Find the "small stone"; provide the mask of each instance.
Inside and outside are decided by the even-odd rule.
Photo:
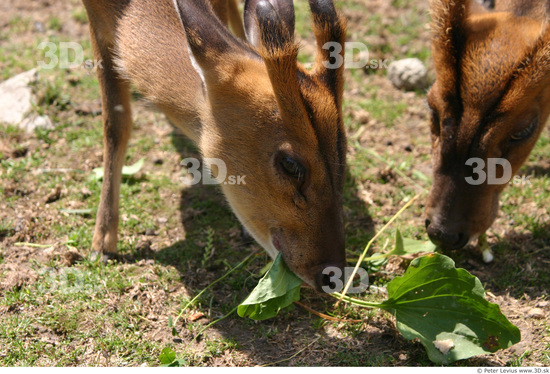
[[[533,308],[527,312],[527,317],[532,318],[539,319],[543,319],[545,316],[544,311],[540,308]]]
[[[84,187],[83,187],[80,192],[81,192],[82,196],[85,198],[90,197],[92,194],[90,190],[88,188]]]
[[[20,232],[24,230],[26,228],[27,224],[26,220],[22,217],[20,216],[16,218],[15,229],[14,227],[15,232]]]
[[[448,339],[446,340],[439,340],[433,341],[434,346],[444,355],[445,355],[454,347],[454,343],[452,339]]]
[[[153,252],[150,246],[150,244],[151,244],[149,240],[141,240],[136,244],[135,249],[137,251],[143,256],[147,257],[151,255]]]
[[[353,115],[354,120],[362,124],[366,124],[369,122],[370,118],[370,114],[368,111],[361,109],[357,109],[359,110],[354,111],[352,115]]]
[[[427,74],[427,70],[422,61],[416,58],[410,58],[406,59],[395,61],[390,64],[388,68],[388,78],[396,88],[408,90],[420,90],[426,88],[428,84]]]
[[[42,33],[46,32],[46,28],[43,22],[37,21],[36,20],[33,24],[33,30],[37,32],[38,33]]]
[[[48,204],[56,201],[60,199],[61,197],[61,187],[57,186],[46,198],[46,204]]]
[[[19,128],[23,129],[28,133],[33,133],[37,129],[51,130],[54,129],[54,125],[48,116],[32,115],[23,120],[18,126]]]
[[[0,122],[7,123],[13,125],[19,125],[32,110],[35,100],[32,91],[31,84],[37,81],[38,77],[38,69],[33,69],[15,76],[5,81],[0,83]]]
[[[101,114],[102,112],[101,104],[98,102],[87,102],[79,104],[75,108],[75,112],[80,115],[87,115],[96,116]]]
[[[77,262],[82,260],[83,256],[76,251],[72,250],[66,252],[64,252],[62,256],[63,256],[64,264],[69,267],[74,265]]]
[[[150,236],[156,236],[156,233],[154,229],[148,228],[147,230],[146,228],[145,235]]]
[[[495,0],[476,0],[477,3],[483,6],[488,9],[494,9],[495,5]]]
[[[542,308],[547,307],[550,303],[550,302],[545,300],[543,301],[539,301],[536,305],[537,307]]]

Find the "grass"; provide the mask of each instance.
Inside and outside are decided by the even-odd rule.
[[[136,328],[142,322],[128,312],[132,306],[126,302],[122,303],[115,309],[112,305],[113,299],[132,284],[137,274],[131,274],[131,268],[122,270],[117,266],[95,264],[89,261],[85,261],[78,266],[70,268],[71,277],[67,275],[43,272],[34,284],[7,292],[1,303],[8,308],[18,308],[26,313],[8,317],[0,329],[0,338],[7,339],[17,338],[10,350],[4,352],[3,365],[47,365],[52,362],[62,366],[71,365],[78,365],[84,350],[100,348],[108,354],[115,354],[121,358],[110,363],[120,365],[124,364],[124,357],[131,353],[133,360],[125,361],[127,365],[142,363],[146,352],[151,349],[155,349],[154,345],[142,340],[142,336]],[[31,336],[37,329],[41,329],[43,335],[50,336],[57,344],[41,341],[26,340],[25,336]],[[31,311],[36,308],[41,308],[45,311],[37,315]],[[33,316],[22,319],[20,315]],[[62,339],[57,338],[61,334]]]
[[[82,24],[86,24],[88,21],[88,20],[87,14],[84,8],[77,8],[73,10],[72,14],[72,18],[76,21]]]
[[[61,19],[55,16],[51,16],[48,22],[48,28],[54,31],[58,31],[57,32],[61,31],[62,27],[62,23]]]
[[[174,319],[192,298],[253,252],[263,253],[246,235],[216,187],[183,187],[179,181],[182,157],[198,157],[198,150],[180,135],[172,131],[162,116],[136,102],[134,134],[125,160],[128,165],[145,156],[144,171],[123,181],[121,188],[119,247],[122,259],[105,263],[95,261],[90,249],[101,184],[90,178],[92,169],[101,165],[102,132],[100,116],[77,114],[74,107],[99,98],[98,80],[84,69],[42,71],[34,89],[39,98],[35,112],[49,116],[57,125],[56,130],[26,134],[12,126],[0,125],[0,145],[6,144],[25,156],[12,157],[10,151],[0,148],[0,266],[15,263],[14,253],[30,260],[20,262],[22,283],[0,289],[0,366],[45,366],[108,365],[119,366],[160,365],[159,354],[166,346],[174,349],[177,358],[187,365],[245,365],[268,364],[283,360],[282,365],[390,366],[408,364],[431,365],[419,345],[400,340],[388,316],[346,305],[335,311],[332,302],[305,290],[302,301],[315,309],[347,320],[362,319],[362,323],[326,321],[297,308],[283,312],[274,320],[257,323],[231,316],[197,336],[204,326],[227,314],[258,282],[260,270],[268,260],[265,254],[255,255],[247,265],[201,295],[174,327],[168,318]],[[422,165],[429,165],[429,142],[426,119],[411,111],[410,100],[420,106],[426,94],[417,92],[412,99],[377,88],[376,79],[384,78],[384,70],[368,75],[361,69],[347,70],[346,90],[358,89],[344,105],[346,129],[350,135],[344,202],[348,255],[356,258],[371,237],[409,199],[430,186]],[[547,272],[538,272],[537,253],[549,244],[548,223],[521,206],[543,207],[549,203],[550,175],[536,166],[547,160],[550,138],[546,130],[523,169],[532,184],[523,188],[513,186],[504,191],[501,221],[515,221],[493,241],[501,270],[484,279],[493,293],[534,294],[550,282]],[[404,9],[403,16],[387,29],[380,14],[374,14],[364,21],[368,27],[354,35],[358,41],[381,32],[391,35],[388,41],[369,46],[369,51],[394,58],[415,56],[429,61],[429,47],[415,41],[421,37],[427,17],[409,0],[393,0],[393,6]],[[31,18],[15,16],[6,30],[0,31],[0,69],[2,81],[35,65],[46,56],[37,47],[40,42],[31,32]],[[423,205],[416,204],[372,246],[379,252],[398,226],[404,236],[426,240],[423,225]],[[64,32],[62,16],[51,15],[47,23],[49,42],[75,41],[82,45],[86,58],[91,58],[91,47],[86,34],[73,41]],[[296,2],[297,35],[308,43],[312,37],[307,2]],[[505,362],[510,365],[526,365],[538,360],[548,365],[548,355],[535,351]],[[362,127],[351,114],[360,110],[368,112],[375,125],[365,125],[365,137],[352,138]],[[76,23],[86,24],[87,16],[80,4],[67,13]],[[338,5],[344,10],[355,12],[364,11],[363,2],[349,0]],[[382,287],[392,274],[383,269],[371,277],[371,282]],[[410,134],[405,141],[424,151],[407,152],[394,134]],[[66,257],[72,246],[85,257],[68,265]],[[52,248],[14,247],[13,242],[52,244]],[[45,197],[58,186],[63,190],[59,199],[46,204]],[[418,133],[408,127],[411,121],[424,121],[425,129]],[[6,267],[0,267],[0,281],[7,282],[13,273]],[[90,214],[66,214],[61,209],[93,209]],[[470,267],[469,254],[456,253],[457,260]],[[192,322],[190,316],[200,312],[205,316]],[[507,235],[513,228],[521,238]],[[399,361],[400,353],[408,356],[404,363]],[[547,324],[543,334],[548,339],[550,332]],[[299,58],[311,62],[310,54]],[[396,144],[386,146],[386,137]]]

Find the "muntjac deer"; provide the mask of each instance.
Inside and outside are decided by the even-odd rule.
[[[289,267],[306,282],[318,290],[328,281],[321,273],[329,266],[342,268],[345,264],[344,231],[342,201],[346,153],[346,141],[342,118],[343,68],[327,69],[322,62],[334,60],[333,52],[322,48],[328,42],[345,43],[345,20],[337,13],[331,0],[309,0],[319,55],[312,71],[306,71],[297,61],[298,48],[294,41],[294,11],[292,0],[246,1],[244,30],[255,46],[234,37],[215,14],[213,9],[240,34],[234,15],[234,0],[215,0],[212,5],[205,0],[83,0],[90,20],[91,36],[95,57],[103,61],[103,69],[98,72],[102,95],[104,131],[104,178],[92,246],[94,250],[106,254],[116,252],[121,171],[131,130],[130,85],[134,85],[144,96],[164,112],[170,121],[196,143],[205,158],[216,158],[225,161],[228,175],[245,176],[246,185],[221,184],[222,190],[236,216],[261,246],[273,257],[280,251]]]
[[[431,0],[432,32],[432,49],[437,79],[428,94],[428,103],[432,113],[431,124],[434,178],[426,207],[427,216],[426,225],[430,239],[445,249],[459,249],[484,234],[496,218],[499,205],[499,195],[527,158],[540,135],[550,113],[550,27],[548,23],[550,5],[549,1],[505,1],[496,3],[496,11],[490,12],[468,0]],[[490,252],[484,252],[484,259],[489,262],[492,258]],[[499,183],[493,183],[483,176],[493,177]],[[493,170],[483,169],[484,165],[493,166]]]

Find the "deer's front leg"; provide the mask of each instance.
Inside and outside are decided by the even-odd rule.
[[[114,69],[110,48],[100,45],[96,41],[92,31],[92,42],[94,49],[94,54],[97,58],[102,60],[102,69],[98,69],[98,77],[101,90],[103,113],[104,147],[104,174],[101,195],[92,244],[92,250],[105,254],[112,254],[117,252],[117,233],[118,229],[121,174],[128,142],[131,132],[132,124],[130,102],[130,89],[128,83],[121,79]]]

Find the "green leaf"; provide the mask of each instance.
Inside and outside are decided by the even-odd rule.
[[[93,180],[102,180],[103,178],[104,172],[104,168],[102,167],[97,167],[99,168],[94,168],[92,171],[93,175],[90,176],[90,179]]]
[[[280,253],[279,253],[272,266],[247,298],[239,306],[237,312],[240,317],[248,317],[254,320],[264,320],[276,316],[280,310],[299,300],[300,296],[300,287],[303,281],[291,271],[284,262]]]
[[[437,246],[430,241],[421,241],[408,238],[403,238],[399,230],[396,230],[395,248],[387,254],[388,256],[395,255],[399,256],[423,252],[434,252]]]
[[[367,261],[365,266],[367,271],[369,274],[378,272],[384,266],[388,263],[388,257],[384,256],[383,256],[376,259],[374,259]]]
[[[427,350],[429,358],[435,363],[444,364],[476,355],[489,353],[506,348],[520,341],[521,337],[519,329],[508,321],[501,312],[499,306],[486,300],[484,291],[480,280],[463,269],[456,269],[451,258],[438,254],[431,254],[413,260],[404,275],[393,279],[388,285],[388,299],[380,304],[381,308],[389,311],[395,315],[397,327],[404,337],[410,340],[418,338]]]
[[[123,166],[122,171],[122,175],[125,176],[131,176],[135,174],[140,171],[144,164],[145,158],[142,158],[135,163],[129,166]],[[94,173],[91,177],[91,179],[100,180],[102,179],[104,175],[104,171],[103,167],[97,167],[99,168],[95,168],[91,171]]]
[[[161,352],[159,355],[159,360],[162,364],[167,365],[171,364],[175,360],[176,356],[176,354],[173,349],[169,347],[165,347]]]
[[[128,166],[123,166],[122,171],[122,175],[125,176],[130,176],[135,174],[140,171],[144,164],[145,158],[142,158],[132,165]]]
[[[430,253],[435,251],[436,247],[431,241],[421,241],[402,237],[400,231],[396,229],[395,248],[389,252],[380,254],[381,253],[376,253],[370,257],[364,259],[369,272],[373,273],[378,271],[387,263],[390,256],[400,256],[424,252]]]
[[[176,359],[168,365],[166,366],[171,367],[184,367],[189,366],[189,362],[185,359]]]

